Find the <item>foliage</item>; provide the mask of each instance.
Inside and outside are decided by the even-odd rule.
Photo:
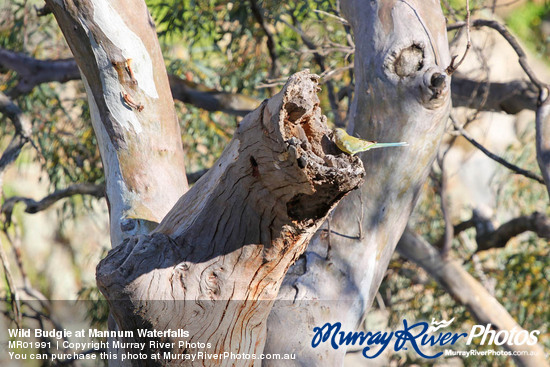
[[[537,51],[542,57],[546,57],[550,56],[550,49],[548,46],[550,42],[550,34],[545,34],[541,25],[546,18],[546,22],[550,21],[550,3],[546,2],[543,3],[527,2],[521,8],[516,10],[509,15],[506,20],[510,28],[532,49]]]

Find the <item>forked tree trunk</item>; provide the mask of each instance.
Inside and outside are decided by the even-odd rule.
[[[160,337],[156,340],[177,343],[170,347],[149,346],[150,337],[133,341],[147,341],[147,354],[170,352],[175,358],[132,360],[131,365],[185,365],[183,355],[197,351],[219,353],[295,352],[299,359],[291,365],[318,366],[340,366],[346,349],[310,348],[313,327],[340,320],[345,330],[354,330],[374,298],[390,258],[403,231],[438,148],[450,107],[449,78],[444,69],[450,64],[444,20],[437,0],[381,1],[343,0],[343,9],[355,32],[356,95],[350,120],[350,132],[383,142],[408,141],[409,147],[365,152],[361,157],[368,173],[366,184],[343,199],[325,229],[317,233],[303,257],[306,246],[330,211],[347,193],[359,185],[364,174],[360,160],[337,152],[318,106],[316,77],[304,71],[293,76],[282,91],[244,119],[217,164],[184,196],[187,189],[179,129],[154,27],[143,2],[125,0],[47,0],[76,58],[88,95],[92,118],[105,169],[113,249],[98,267],[98,285],[109,301],[120,329],[186,330],[190,337]],[[218,360],[197,360],[190,365],[260,365],[260,361],[222,359]],[[180,341],[210,343],[205,347],[200,345],[176,344]],[[281,302],[271,309],[282,283]],[[150,235],[150,230],[163,218],[161,225]],[[299,259],[282,282],[288,269]]]
[[[326,342],[316,349],[311,348],[314,327],[321,327],[327,322],[341,322],[343,331],[355,331],[364,314],[369,308],[379,287],[394,249],[405,227],[438,149],[450,109],[450,79],[445,70],[450,62],[445,23],[438,0],[416,0],[406,1],[388,0],[380,1],[342,0],[342,9],[352,27],[356,44],[355,63],[356,87],[350,122],[349,131],[362,137],[383,142],[408,141],[409,147],[381,149],[361,154],[367,174],[364,185],[346,197],[333,213],[332,218],[312,240],[305,254],[291,269],[282,286],[279,297],[282,301],[275,304],[268,323],[269,332],[266,352],[297,352],[303,366],[340,366],[346,351],[345,345],[334,351]],[[299,331],[290,335],[283,333],[290,325],[300,325]],[[272,361],[273,366],[281,365]]]
[[[328,213],[345,194],[359,185],[364,173],[360,159],[339,153],[330,139],[330,133],[318,106],[317,92],[317,78],[306,71],[294,75],[281,92],[244,118],[231,141],[211,170],[182,197],[151,236],[134,237],[112,251],[99,265],[97,275],[98,285],[109,301],[118,324],[124,330],[147,327],[162,330],[178,328],[189,332],[188,343],[210,343],[210,347],[175,346],[170,350],[176,354],[200,352],[217,353],[262,353],[264,345],[267,317],[286,271],[303,252],[309,241]],[[224,359],[220,361],[189,361],[189,365],[257,366],[261,361]],[[176,365],[183,363],[179,355],[172,363]],[[151,349],[149,353],[157,353],[161,350]]]
[[[177,343],[168,346],[150,346],[150,335],[123,341],[146,341],[148,356],[161,351],[163,360],[137,359],[123,363],[120,358],[124,353],[144,351],[128,349],[120,352],[119,359],[109,361],[113,365],[186,365],[185,355],[197,351],[215,353],[261,353],[264,345],[267,317],[286,271],[303,252],[311,237],[341,198],[361,183],[364,171],[359,158],[342,154],[330,140],[332,135],[319,108],[317,77],[306,71],[292,77],[281,93],[264,103],[241,122],[232,140],[215,166],[180,199],[152,234],[130,235],[149,232],[148,224],[157,222],[174,202],[174,194],[186,190],[185,174],[181,160],[181,143],[163,64],[151,21],[144,5],[126,1],[89,0],[85,1],[48,1],[77,60],[87,91],[106,175],[111,218],[113,249],[97,268],[98,286],[110,303],[112,314],[120,330],[149,329],[159,331],[180,329],[189,332],[189,337],[169,335],[156,340]],[[205,360],[199,357],[189,365],[260,365],[260,360],[240,359]],[[173,353],[173,358],[165,356],[164,352]],[[180,342],[207,344],[176,344]]]
[[[113,246],[128,237],[100,263],[97,272],[98,286],[108,300],[118,327],[123,330],[150,328],[158,331],[180,329],[190,333],[191,338],[163,337],[158,341],[211,343],[206,347],[175,344],[167,348],[150,347],[150,337],[144,337],[148,353],[169,352],[177,356],[159,361],[148,359],[132,360],[133,365],[184,364],[183,355],[194,350],[206,352],[260,353],[263,349],[267,317],[286,271],[303,251],[312,236],[330,211],[344,195],[361,183],[364,172],[359,158],[342,154],[330,140],[331,133],[319,108],[317,77],[306,72],[295,74],[281,92],[244,119],[218,162],[171,210],[153,234],[130,237],[124,227],[127,223],[143,224],[142,232],[147,232],[146,224],[164,217],[166,205],[173,205],[173,196],[164,193],[182,192],[186,188],[181,160],[181,144],[166,76],[151,21],[143,4],[92,0],[77,2],[49,2],[79,65],[88,94],[95,128],[105,168],[110,207]],[[197,359],[192,365],[251,365],[249,359],[208,361]],[[137,223],[124,221],[127,217],[144,219]]]

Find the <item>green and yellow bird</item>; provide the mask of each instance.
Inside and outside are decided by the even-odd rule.
[[[353,155],[360,152],[366,151],[371,149],[389,147],[407,146],[409,144],[406,142],[390,143],[379,143],[358,138],[349,135],[345,130],[337,127],[334,131],[334,141],[340,150],[348,154]]]

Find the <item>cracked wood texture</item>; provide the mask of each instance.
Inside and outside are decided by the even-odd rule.
[[[169,351],[176,354],[192,353],[196,351],[246,353],[262,353],[265,341],[267,318],[287,270],[304,251],[309,241],[331,210],[350,191],[358,187],[364,175],[361,159],[341,153],[332,141],[332,135],[319,108],[317,76],[305,71],[291,77],[281,92],[244,118],[219,160],[176,204],[151,235],[135,236],[111,251],[98,267],[97,276],[98,286],[108,300],[117,323],[123,331],[144,327],[162,330],[179,328],[190,332],[189,342],[211,343],[205,348],[177,347]],[[176,358],[162,361],[132,361],[134,365],[249,366],[261,364],[260,360],[207,360],[185,361]],[[149,349],[148,353],[158,353],[158,349]]]
[[[106,197],[109,208],[112,246],[117,246],[125,238],[138,233],[148,233],[154,225],[160,221],[187,189],[180,130],[175,112],[169,84],[154,24],[143,1],[121,0],[46,0],[47,4],[53,12],[77,62],[87,94],[92,122],[100,151],[106,179]]]
[[[314,327],[320,327],[327,322],[342,322],[342,330],[354,331],[371,305],[388,265],[390,258],[405,227],[438,149],[450,111],[450,79],[444,70],[450,63],[445,23],[439,1],[431,0],[384,1],[342,0],[342,10],[352,27],[356,44],[355,64],[356,86],[348,131],[367,139],[382,142],[408,141],[409,146],[405,148],[379,149],[360,154],[366,170],[365,184],[345,198],[335,210],[329,224],[313,238],[306,252],[290,270],[282,285],[279,296],[282,301],[276,303],[268,321],[268,337],[265,352],[296,352],[301,366],[342,366],[346,350],[345,345],[334,351],[330,346],[312,349],[310,345]],[[290,335],[285,332],[289,325],[300,325],[300,330]],[[279,366],[284,364],[266,361],[268,366]]]

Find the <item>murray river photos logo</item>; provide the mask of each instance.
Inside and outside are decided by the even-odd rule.
[[[433,319],[431,325],[426,322],[419,322],[411,324],[403,318],[403,328],[395,331],[357,332],[341,331],[342,326],[340,322],[332,323],[327,323],[321,327],[315,327],[311,344],[313,348],[317,348],[321,343],[327,343],[334,349],[351,345],[363,347],[362,354],[365,358],[372,359],[377,357],[392,344],[394,351],[406,350],[410,347],[421,357],[429,359],[440,357],[444,352],[441,351],[431,355],[424,351],[428,347],[453,345],[463,337],[466,341],[466,345],[471,345],[474,338],[482,337],[478,345],[495,345],[499,346],[504,344],[525,345],[533,345],[537,343],[540,331],[536,330],[530,332],[523,330],[518,332],[515,328],[511,330],[492,330],[491,324],[473,326],[469,333],[461,333],[445,332],[441,330],[449,327],[455,318],[448,321],[442,320],[438,322]]]

